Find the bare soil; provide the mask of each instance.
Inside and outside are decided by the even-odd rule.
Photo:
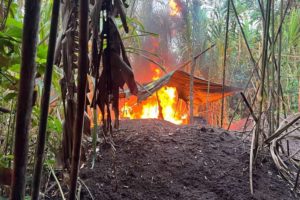
[[[116,152],[108,145],[103,144],[99,146],[99,153],[93,170],[89,164],[80,172],[80,176],[96,200],[150,200],[155,199],[168,200],[175,199],[202,200],[206,199],[213,200],[221,200],[225,199],[242,200],[252,199],[281,200],[297,199],[283,179],[279,176],[276,168],[267,152],[258,159],[254,174],[255,195],[251,196],[249,186],[249,140],[243,141],[243,134],[228,132],[221,129],[213,129],[208,127],[194,126],[178,126],[164,121],[154,120],[127,120],[121,122],[121,127],[119,131],[115,132],[114,139],[116,146]],[[82,187],[82,199],[91,199],[87,190]]]

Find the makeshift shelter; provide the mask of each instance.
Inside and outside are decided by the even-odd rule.
[[[138,99],[139,102],[146,100],[147,98],[151,96],[160,89],[164,86],[176,87],[178,93],[178,97],[186,102],[189,101],[189,95],[190,75],[186,72],[179,70],[174,70],[158,79],[142,86],[139,86]],[[194,104],[199,105],[205,103],[206,101],[211,102],[216,101],[222,99],[222,84],[218,84],[198,77],[194,77]],[[234,87],[228,86],[224,86],[224,97],[234,94],[233,93],[241,91],[241,88]],[[123,93],[119,96],[123,97],[128,96]],[[208,91],[209,88],[209,93]]]
[[[182,124],[188,123],[188,109],[190,78],[190,74],[180,70],[175,70],[166,74],[160,78],[149,83],[137,86],[139,90],[138,93],[137,98],[130,95],[129,91],[121,92],[120,98],[127,98],[126,102],[121,103],[121,117],[133,119],[152,118],[164,119],[173,123]],[[219,123],[220,113],[220,107],[219,103],[222,98],[223,89],[222,84],[215,83],[198,77],[194,77],[194,116],[200,118],[211,125],[216,125]],[[228,86],[224,86],[224,96],[226,97],[242,90],[240,88]],[[175,87],[178,99],[174,99],[171,93],[168,93]],[[166,87],[166,90],[160,90]],[[169,94],[166,97],[165,94]]]

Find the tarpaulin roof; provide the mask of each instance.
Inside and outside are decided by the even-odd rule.
[[[163,87],[163,86],[176,87],[178,94],[179,98],[185,101],[189,101],[189,96],[190,74],[186,72],[179,70],[175,70],[165,75],[160,78],[145,85],[139,87],[138,97],[138,101],[142,101],[147,99],[149,97],[154,93]],[[222,98],[222,84],[218,84],[198,77],[194,77],[194,104],[201,104],[206,102],[206,101],[210,102],[218,100]],[[236,92],[241,91],[241,89],[236,87],[226,86],[224,88],[224,96],[229,96]],[[208,91],[208,86],[209,88],[209,94]],[[123,96],[125,95],[120,95]]]

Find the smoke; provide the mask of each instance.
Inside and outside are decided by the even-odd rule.
[[[180,43],[180,32],[184,30],[185,26],[183,18],[186,9],[182,1],[178,0],[173,0],[174,3],[175,1],[180,9],[178,11],[179,13],[174,16],[170,15],[170,7],[167,1],[165,2],[161,2],[150,0],[148,1],[137,1],[136,10],[135,14],[142,23],[146,31],[154,33],[159,35],[157,37],[153,36],[149,36],[141,38],[142,42],[140,48],[145,50],[142,55],[134,55],[132,61],[133,59],[133,66],[136,76],[137,81],[143,83],[151,81],[153,73],[153,68],[160,67],[145,59],[145,56],[150,59],[157,63],[159,63],[164,66],[167,72],[172,71],[182,60],[182,56],[177,52],[180,52],[180,48],[183,48],[177,43]]]

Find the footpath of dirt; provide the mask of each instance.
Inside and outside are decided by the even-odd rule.
[[[175,199],[202,200],[206,199],[213,200],[232,199],[237,200],[258,199],[283,200],[296,199],[285,181],[281,179],[271,159],[266,153],[265,157],[260,159],[254,173],[254,183],[255,195],[251,196],[249,188],[249,171],[248,167],[249,153],[249,141],[243,142],[241,134],[233,133],[228,133],[220,129],[214,129],[198,126],[177,126],[164,121],[154,120],[130,120],[121,122],[121,129],[115,133],[114,140],[116,147],[116,153],[107,145],[100,145],[98,158],[92,171],[88,165],[81,171],[80,176],[96,199],[106,200],[136,200],[148,200],[156,199],[167,200]],[[83,187],[82,192],[82,199],[91,199],[87,191]]]

